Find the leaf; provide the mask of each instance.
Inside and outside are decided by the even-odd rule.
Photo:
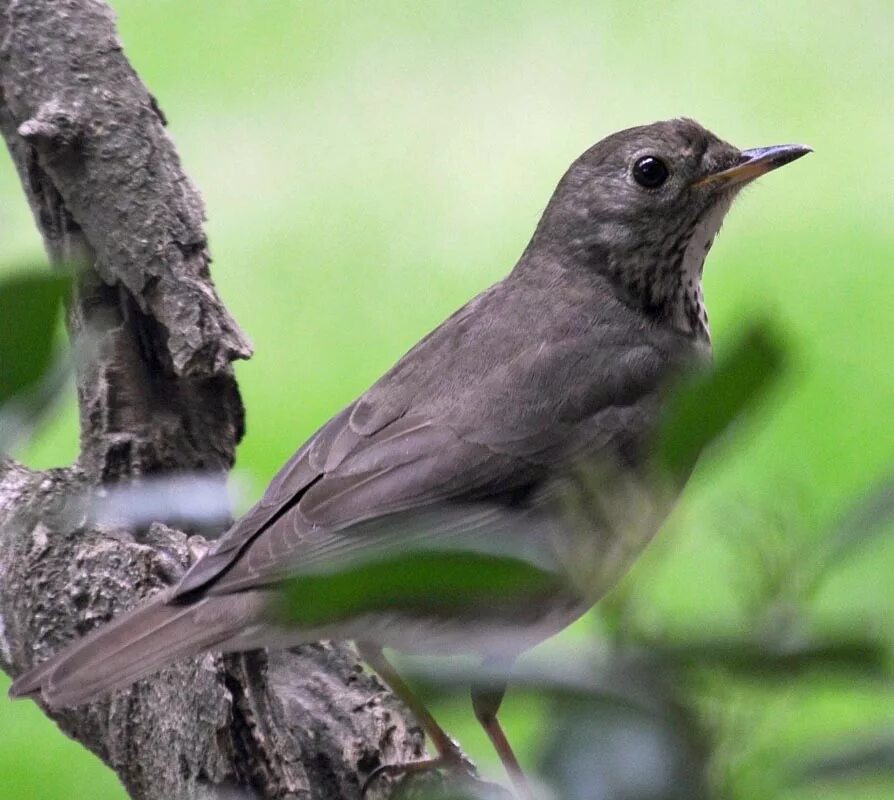
[[[840,522],[836,533],[837,543],[837,554],[841,556],[855,547],[862,546],[894,521],[894,473],[881,481],[862,498],[851,507]]]
[[[468,610],[480,611],[504,600],[519,600],[540,594],[555,586],[556,576],[520,558],[472,551],[447,550],[443,551],[425,550],[404,552],[389,552],[379,557],[321,573],[298,574],[285,582],[281,612],[284,623],[302,626],[321,625],[375,611],[399,611],[441,615],[456,615]]]
[[[736,343],[711,371],[690,380],[670,398],[659,438],[659,462],[675,478],[686,478],[702,451],[727,431],[731,424],[758,401],[781,374],[786,360],[782,337],[767,323],[752,323]]]
[[[870,636],[850,635],[836,638],[774,642],[766,639],[734,638],[700,639],[684,640],[679,642],[643,641],[638,643],[662,663],[697,669],[723,670],[740,676],[764,679],[773,678],[786,681],[810,671],[837,672],[854,676],[887,680],[890,674],[888,647],[884,641]]]
[[[842,749],[828,752],[811,760],[795,771],[794,783],[802,783],[835,780],[859,779],[871,776],[894,776],[894,738],[890,731],[883,731],[873,738],[869,738]]]
[[[726,638],[641,638],[621,646],[602,648],[545,646],[535,655],[527,655],[511,667],[511,684],[515,694],[525,693],[579,704],[588,698],[606,705],[655,712],[660,698],[671,684],[688,692],[689,678],[708,674],[760,681],[762,686],[771,686],[773,681],[790,685],[792,680],[804,676],[845,676],[850,680],[887,682],[890,677],[889,645],[880,638],[854,636],[775,644],[750,637],[733,636]],[[435,661],[401,663],[401,674],[410,675],[426,697],[438,698],[469,685],[498,688],[505,683],[508,671],[504,663],[445,663]]]
[[[71,282],[69,277],[52,273],[29,273],[16,274],[0,282],[0,405],[17,395],[35,386],[51,365],[53,358],[53,345],[56,323],[62,302],[69,292]]]
[[[810,564],[806,569],[809,575],[808,587],[815,590],[833,570],[841,568],[850,558],[877,540],[879,536],[887,532],[894,521],[894,474],[890,474],[880,481],[861,498],[853,503],[843,515]]]

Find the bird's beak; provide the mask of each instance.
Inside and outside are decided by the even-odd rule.
[[[730,186],[753,180],[761,175],[791,162],[811,152],[812,148],[808,146],[796,144],[786,144],[741,151],[739,162],[735,165],[699,178],[692,183],[693,187],[710,186]]]

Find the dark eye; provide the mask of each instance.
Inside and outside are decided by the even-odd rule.
[[[635,163],[633,169],[633,176],[637,183],[646,188],[652,189],[660,186],[666,181],[669,175],[669,171],[665,163],[659,158],[652,156],[645,156],[638,159]]]

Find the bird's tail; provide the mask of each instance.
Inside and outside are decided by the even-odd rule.
[[[254,592],[203,598],[191,604],[168,604],[168,592],[129,612],[76,641],[44,662],[20,676],[10,687],[9,693],[12,698],[40,695],[50,707],[74,706],[93,700],[106,693],[126,686],[179,659],[192,656],[206,649],[231,649],[225,645],[262,617],[265,601],[262,593]]]

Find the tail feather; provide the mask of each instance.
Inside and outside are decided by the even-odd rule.
[[[176,661],[223,644],[260,618],[265,604],[262,592],[248,592],[237,594],[205,598],[191,604],[169,604],[167,593],[105,625],[69,646],[16,679],[9,690],[11,698],[40,694],[50,707],[74,706],[91,701],[115,689],[124,687]]]

